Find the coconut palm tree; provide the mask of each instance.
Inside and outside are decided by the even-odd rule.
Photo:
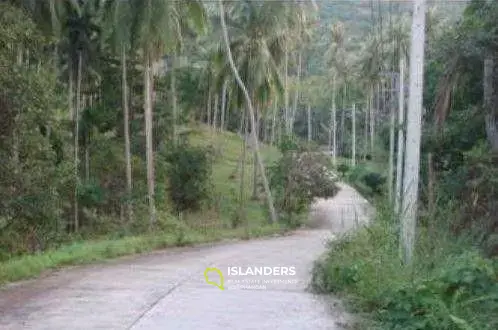
[[[331,29],[332,37],[332,42],[325,55],[331,66],[332,82],[332,101],[331,116],[329,132],[329,148],[332,152],[333,156],[333,164],[336,165],[337,144],[336,140],[337,136],[336,107],[336,84],[337,78],[346,75],[344,71],[345,56],[344,39],[344,26],[341,21],[333,25]]]
[[[238,69],[234,60],[231,50],[227,27],[225,21],[225,12],[222,0],[219,0],[219,4],[221,23],[223,32],[225,49],[226,51],[229,64],[232,71],[240,88],[243,92],[246,100],[246,104],[249,111],[249,116],[251,121],[252,135],[255,148],[255,157],[258,163],[263,179],[263,183],[267,197],[271,220],[273,223],[277,223],[277,215],[275,210],[271,193],[268,181],[266,177],[264,164],[259,153],[259,145],[255,128],[256,126],[255,111],[252,104],[252,98],[241,77],[239,74]]]
[[[182,20],[189,20],[197,29],[202,30],[205,23],[205,11],[201,1],[195,0],[183,2],[175,1],[149,0],[130,0],[131,10],[134,14],[131,26],[133,46],[139,49],[142,57],[144,76],[144,110],[146,145],[147,179],[150,228],[156,223],[154,163],[153,141],[152,137],[153,131],[153,93],[154,89],[152,65],[166,53],[173,53],[178,49],[182,36]]]
[[[130,2],[115,0],[106,2],[104,23],[108,26],[104,26],[104,31],[108,33],[109,42],[114,52],[120,55],[121,69],[122,74],[121,77],[122,104],[124,132],[126,186],[128,199],[127,204],[128,221],[131,221],[133,217],[133,207],[130,199],[132,195],[132,176],[131,155],[130,130],[129,117],[130,119],[128,90],[127,71],[127,54],[130,50],[131,42],[131,32],[129,23],[132,19],[132,14],[130,6]]]
[[[231,40],[230,47],[237,69],[241,76],[251,97],[251,101],[255,108],[256,125],[250,128],[255,131],[257,139],[259,130],[259,120],[262,116],[263,105],[268,103],[274,93],[283,94],[283,89],[280,76],[280,69],[281,59],[285,57],[285,51],[284,42],[286,38],[286,28],[284,17],[286,4],[282,2],[264,2],[242,1],[232,4],[227,8],[231,11],[232,16],[227,27],[233,36]],[[226,58],[227,54],[221,46],[218,53],[219,81],[230,79],[233,75],[229,62]],[[257,197],[257,159],[256,154],[254,158],[253,193],[253,198]]]

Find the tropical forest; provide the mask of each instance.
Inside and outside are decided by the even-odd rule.
[[[493,0],[357,0],[347,1],[325,0],[0,0],[0,329],[21,329],[8,322],[14,302],[19,305],[28,290],[11,286],[27,281],[40,281],[70,267],[92,267],[157,253],[183,254],[206,245],[232,253],[230,266],[258,259],[267,266],[288,261],[293,246],[309,269],[307,295],[338,298],[351,319],[343,329],[498,330],[498,2]],[[309,244],[320,240],[313,232],[333,235],[317,255]],[[191,267],[172,257],[164,257],[164,267]],[[38,324],[44,329],[59,329],[49,316]],[[359,198],[369,211],[358,221]],[[267,329],[240,323],[240,329]],[[288,325],[287,329],[323,329]],[[292,239],[290,245],[267,246]],[[98,328],[97,323],[88,323],[86,329]],[[100,323],[101,328],[121,328]],[[308,312],[295,312],[298,319]]]

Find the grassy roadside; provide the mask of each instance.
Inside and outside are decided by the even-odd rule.
[[[39,254],[23,256],[9,260],[0,264],[0,285],[10,282],[37,277],[44,271],[53,270],[65,266],[87,264],[124,256],[133,255],[171,247],[190,246],[203,243],[218,242],[227,239],[247,239],[283,233],[286,229],[280,226],[265,225],[261,227],[243,228],[218,230],[208,233],[195,230],[183,230],[175,232],[163,232],[147,235],[132,236],[116,239],[77,242],[67,245],[55,250],[50,250]]]
[[[116,238],[112,237],[105,237],[94,240],[80,240],[60,246],[56,249],[47,250],[37,254],[15,257],[0,263],[0,284],[31,278],[38,276],[43,272],[70,265],[85,264],[128,255],[132,255],[177,246],[187,246],[230,239],[246,239],[284,233],[287,229],[281,225],[269,225],[267,219],[264,200],[250,200],[252,189],[252,177],[253,169],[252,154],[248,152],[246,165],[244,199],[246,207],[246,216],[247,222],[233,229],[233,220],[238,208],[240,183],[239,174],[234,175],[242,146],[242,140],[234,133],[224,132],[213,134],[205,125],[196,128],[191,137],[191,144],[203,146],[214,145],[216,154],[212,180],[215,204],[199,213],[187,214],[181,221],[164,212],[159,212],[160,227],[152,234],[139,234]],[[277,160],[280,154],[277,149],[269,146],[262,146],[262,154],[266,164]]]
[[[471,246],[471,239],[453,237],[442,225],[431,232],[419,225],[416,241],[416,249],[412,267],[403,265],[400,260],[397,224],[383,202],[376,202],[377,214],[375,221],[367,228],[361,229],[339,240],[332,242],[326,254],[314,266],[312,284],[313,290],[323,293],[332,293],[343,298],[349,306],[350,310],[358,315],[357,329],[411,329],[443,330],[498,329],[498,260],[487,259]],[[442,212],[436,221],[453,218],[451,212]]]

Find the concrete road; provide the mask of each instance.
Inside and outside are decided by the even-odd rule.
[[[366,203],[354,190],[347,186],[343,186],[335,198],[316,203],[312,214],[313,224],[318,228],[299,230],[289,236],[191,248],[172,249],[139,257],[124,258],[103,264],[67,269],[37,280],[14,284],[0,290],[0,329],[213,329],[346,329],[349,318],[336,300],[322,296],[315,296],[306,290],[313,262],[325,249],[326,241],[333,237],[332,230],[339,231],[353,228],[361,208],[355,207]],[[224,280],[224,290],[206,283],[204,273],[207,267],[215,267],[222,272]],[[209,272],[209,280],[219,282],[221,277],[215,272]],[[272,275],[251,275],[250,272],[269,271],[271,267]],[[240,274],[229,274],[229,267],[236,267]],[[285,272],[282,267],[287,267],[287,275],[277,274]]]

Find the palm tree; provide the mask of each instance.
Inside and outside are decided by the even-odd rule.
[[[285,4],[277,2],[262,2],[243,1],[232,4],[231,10],[234,16],[228,27],[234,36],[230,44],[230,48],[237,68],[244,81],[250,95],[251,101],[255,108],[256,125],[251,128],[258,139],[259,127],[259,119],[263,117],[262,113],[264,104],[268,103],[274,93],[283,94],[283,89],[280,77],[279,67],[285,52],[284,42],[286,37],[286,27],[282,17]],[[225,53],[220,46],[218,56],[220,71],[218,80],[221,82],[232,77],[233,74]],[[257,197],[257,157],[254,157],[253,198]]]
[[[133,214],[133,207],[130,199],[132,195],[132,176],[131,155],[130,130],[129,117],[130,119],[129,106],[128,86],[127,77],[127,53],[129,52],[131,44],[131,32],[129,24],[132,18],[130,3],[127,1],[114,0],[106,3],[105,13],[106,15],[104,22],[110,25],[105,27],[105,31],[110,33],[109,37],[111,46],[115,52],[119,54],[121,60],[122,84],[122,104],[124,132],[126,185],[127,191],[127,205],[128,221],[132,222]]]
[[[219,4],[220,16],[224,39],[225,49],[230,67],[241,90],[243,91],[251,122],[251,129],[255,152],[255,157],[259,166],[262,175],[264,188],[267,196],[268,204],[272,223],[277,223],[277,215],[275,210],[271,193],[266,175],[265,168],[259,152],[259,145],[255,128],[256,126],[255,111],[252,104],[252,99],[250,94],[240,76],[231,51],[227,28],[225,21],[225,11],[223,5],[223,1],[219,0]]]
[[[166,53],[171,53],[177,50],[182,36],[183,19],[189,19],[197,29],[202,29],[205,22],[205,12],[201,1],[195,0],[185,2],[154,0],[130,0],[131,11],[135,14],[132,24],[132,40],[140,49],[143,62],[144,80],[144,110],[146,145],[147,178],[149,213],[149,217],[151,228],[156,223],[154,163],[153,138],[153,115],[152,110],[154,85],[153,81],[152,66],[158,59]]]
[[[325,55],[331,65],[332,77],[332,104],[330,125],[329,132],[329,147],[333,154],[333,164],[336,165],[336,161],[337,145],[336,141],[337,137],[336,108],[336,81],[338,75],[342,76],[346,74],[344,71],[345,56],[344,41],[344,27],[342,23],[338,22],[332,26],[331,33],[332,31],[332,43]]]

